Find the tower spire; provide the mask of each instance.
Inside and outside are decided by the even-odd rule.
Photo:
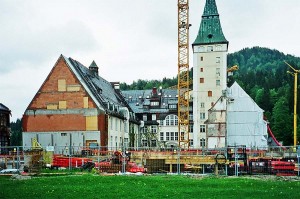
[[[206,0],[206,2],[199,29],[198,34],[196,39],[192,45],[210,44],[219,43],[223,43],[228,44],[228,42],[225,37],[222,31],[222,27],[221,26],[218,12],[215,0]]]

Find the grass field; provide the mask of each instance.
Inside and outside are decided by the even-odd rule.
[[[190,198],[236,198],[240,199],[249,198],[282,198],[286,199],[291,198],[300,198],[300,181],[266,180],[256,179],[252,179],[241,177],[237,178],[233,177],[224,177],[220,178],[214,177],[169,176],[171,175],[159,176],[103,176],[88,174],[82,175],[59,176],[51,177],[34,177],[28,180],[12,180],[8,177],[4,176],[0,176],[0,198],[5,198],[9,199],[14,198],[28,198],[32,199],[39,198],[39,199],[48,198],[62,199],[69,198],[75,199],[104,198],[110,199],[111,198]]]

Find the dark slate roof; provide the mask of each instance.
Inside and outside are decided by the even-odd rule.
[[[134,90],[122,91],[122,94],[129,105],[133,111],[133,112],[138,113],[169,113],[168,105],[171,104],[177,104],[177,90],[173,89],[158,89],[158,97],[156,100],[160,101],[160,106],[158,107],[152,107],[150,106],[151,100],[154,100],[154,98],[151,98],[152,94],[152,90],[148,90]],[[146,106],[147,108],[144,107]]]
[[[206,2],[199,29],[198,34],[196,39],[192,45],[200,45],[209,44],[224,43],[228,44],[228,42],[225,37],[222,31],[222,27],[221,26],[218,12],[215,0],[206,0]]]
[[[0,110],[1,112],[5,112],[10,113],[11,112],[10,109],[1,103],[0,104]]]
[[[122,97],[114,88],[112,84],[100,76],[96,74],[91,71],[85,66],[83,65],[79,62],[71,58],[64,57],[64,58],[69,65],[74,69],[79,76],[79,80],[87,86],[89,94],[93,97],[94,97],[104,110],[109,111],[112,104],[122,107],[128,107],[130,109],[126,102]]]

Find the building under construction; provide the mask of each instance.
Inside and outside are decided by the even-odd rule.
[[[192,44],[193,54],[193,89],[190,91],[189,64],[188,56],[189,40],[188,0],[178,0],[178,84],[177,89],[155,88],[148,90],[121,91],[118,82],[109,82],[99,75],[97,64],[93,61],[89,67],[82,65],[79,61],[61,55],[25,111],[23,118],[23,148],[19,151],[32,150],[32,140],[36,140],[42,149],[48,152],[48,156],[41,161],[53,167],[81,167],[88,162],[101,172],[126,170],[126,168],[149,173],[168,172],[190,172],[194,173],[213,172],[230,173],[231,170],[249,173],[256,171],[262,164],[264,168],[274,168],[274,161],[288,160],[295,161],[296,154],[293,150],[279,146],[274,152],[268,149],[268,126],[263,117],[263,111],[237,83],[227,87],[227,62],[228,42],[223,33],[215,0],[207,0],[204,9],[197,36]],[[295,169],[295,164],[287,166],[283,164],[278,170],[286,168],[289,172]],[[277,145],[281,145],[277,141],[269,129],[271,136]]]
[[[46,79],[30,103],[23,116],[23,146],[31,146],[31,138],[36,138],[42,146],[64,146],[68,147],[72,145],[87,146],[91,144],[110,148],[127,146],[134,147],[150,147],[165,148],[179,146],[188,149],[223,147],[230,145],[244,145],[248,147],[267,147],[267,124],[263,119],[263,112],[238,84],[234,83],[231,87],[227,87],[227,60],[228,42],[223,33],[215,0],[207,0],[204,9],[197,36],[192,44],[193,54],[193,90],[190,90],[188,73],[188,42],[190,25],[188,21],[188,0],[178,0],[178,85],[177,89],[155,88],[151,90],[127,91],[120,91],[118,82],[109,82],[98,74],[99,66],[94,62],[88,67],[73,59],[61,55]]]

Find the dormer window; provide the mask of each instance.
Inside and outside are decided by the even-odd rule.
[[[169,107],[169,109],[176,109],[177,107],[177,105],[175,104],[170,104]]]
[[[159,102],[157,101],[153,101],[149,104],[151,104],[151,106],[159,106]]]

